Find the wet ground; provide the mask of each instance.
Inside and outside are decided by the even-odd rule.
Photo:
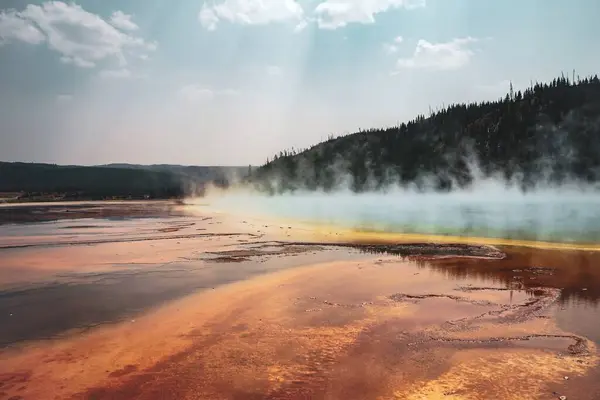
[[[169,201],[77,201],[75,202],[51,202],[29,203],[0,203],[0,224],[25,223],[88,218],[123,219],[130,218],[168,217],[185,215],[181,207],[173,207],[173,202]]]
[[[93,207],[94,213],[71,218],[73,205],[54,206],[54,216],[0,226],[0,399],[444,399],[600,399],[600,307],[600,252],[454,243],[341,240],[336,232],[316,233],[306,227],[238,218],[161,202],[150,204],[146,214],[142,205],[112,204],[109,218],[100,204],[75,206],[79,211]],[[71,216],[56,219],[56,209]],[[33,212],[19,210],[21,216]]]

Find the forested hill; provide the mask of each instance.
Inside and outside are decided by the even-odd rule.
[[[600,80],[596,76],[573,82],[564,76],[545,84],[536,84],[523,92],[511,90],[503,99],[491,102],[452,105],[427,117],[421,115],[409,122],[393,127],[362,131],[342,137],[330,139],[304,151],[284,151],[255,171],[249,181],[255,188],[273,193],[297,189],[328,190],[349,186],[353,191],[377,190],[393,184],[414,184],[418,187],[446,190],[469,186],[473,182],[475,173],[500,178],[526,189],[534,187],[541,182],[559,184],[569,181],[597,182],[600,178]]]
[[[237,174],[247,175],[249,167],[203,167],[170,165],[148,166],[124,164],[105,166],[64,166],[51,164],[29,163],[14,163],[0,162],[0,195],[5,194],[12,199],[31,200],[137,198],[166,198],[181,197],[187,194],[201,194],[205,184],[210,183],[220,186],[228,186],[229,178]]]

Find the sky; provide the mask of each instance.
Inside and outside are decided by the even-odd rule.
[[[600,1],[596,0],[214,0],[82,0],[74,2],[3,0],[0,4],[0,160],[90,165],[117,162],[149,164],[160,163],[195,165],[259,165],[282,149],[305,148],[327,138],[367,128],[391,126],[452,103],[497,99],[507,93],[511,81],[517,89],[564,74],[599,74]]]

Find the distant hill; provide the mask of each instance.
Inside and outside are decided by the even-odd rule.
[[[57,198],[87,199],[120,198],[164,198],[181,197],[192,192],[201,194],[206,184],[211,183],[227,187],[232,176],[243,171],[247,174],[248,168],[222,167],[148,166],[117,164],[106,166],[67,166],[33,163],[14,163],[0,162],[0,192],[22,192],[21,198],[40,198],[44,199]]]
[[[197,183],[200,182],[220,182],[231,181],[241,179],[247,176],[249,172],[249,167],[225,166],[191,166],[164,164],[143,165],[133,164],[107,164],[100,167],[115,168],[126,168],[131,169],[155,171],[172,173]]]
[[[446,191],[470,186],[475,180],[475,170],[484,177],[494,177],[517,185],[526,191],[542,183],[559,184],[572,181],[595,184],[600,178],[600,81],[597,76],[572,81],[563,76],[545,84],[536,84],[522,92],[512,90],[499,101],[451,105],[426,117],[422,115],[407,123],[387,128],[366,130],[338,138],[333,138],[302,151],[283,151],[254,172],[247,182],[263,192],[276,193],[300,189],[315,190],[334,190],[341,187],[348,187],[356,192],[381,189],[394,185],[412,185],[418,188]]]

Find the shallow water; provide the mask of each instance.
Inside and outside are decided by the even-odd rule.
[[[231,224],[223,215],[125,219],[99,218],[0,226],[0,358],[0,380],[3,390],[30,398],[43,398],[51,387],[65,399],[78,392],[81,398],[152,398],[153,393],[171,393],[171,398],[185,398],[185,393],[224,393],[223,398],[264,398],[265,390],[281,390],[281,398],[297,398],[295,390],[331,391],[331,398],[377,398],[394,385],[410,392],[407,381],[427,382],[440,377],[457,361],[475,351],[473,373],[459,376],[494,398],[509,383],[526,382],[519,390],[530,391],[530,383],[558,380],[557,387],[539,389],[550,395],[555,389],[574,398],[591,398],[573,394],[599,390],[595,375],[582,384],[572,375],[573,390],[562,384],[568,360],[561,358],[554,367],[555,353],[565,352],[576,334],[600,344],[600,252],[499,247],[508,257],[501,259],[456,258],[426,259],[415,257],[406,260],[369,245],[370,252],[335,244],[302,244],[287,236],[293,227],[241,221]],[[514,366],[505,370],[495,357],[515,357]],[[518,348],[535,358],[519,358]],[[193,343],[190,347],[178,348],[182,340]],[[497,376],[493,383],[484,378],[487,374]],[[158,373],[162,379],[144,381]],[[294,244],[281,242],[281,235]],[[447,342],[435,341],[441,334]],[[496,341],[508,337],[521,339]]]
[[[197,233],[213,227],[214,221],[196,217],[182,218],[150,218],[115,221],[111,219],[87,219],[0,226],[0,346],[27,340],[50,337],[75,328],[85,328],[128,318],[160,304],[192,293],[274,271],[317,263],[377,257],[377,254],[362,254],[359,250],[343,247],[309,246],[305,248],[287,247],[242,235],[229,238]],[[473,285],[482,287],[495,286],[509,288],[510,292],[495,292],[496,296],[519,299],[538,287],[560,289],[558,322],[600,343],[600,319],[600,252],[517,249],[506,248],[511,255],[507,260],[473,260],[459,259],[433,263],[423,262],[418,264],[421,273],[429,275],[429,291],[434,294],[441,282],[445,288]],[[223,252],[209,253],[212,247]],[[252,242],[259,242],[258,252]],[[428,291],[419,286],[417,291]]]
[[[124,320],[167,302],[199,291],[206,290],[259,275],[308,264],[340,260],[366,258],[357,251],[333,248],[308,247],[300,250],[278,246],[262,246],[257,251],[250,246],[248,251],[252,258],[221,260],[208,250],[216,250],[251,239],[252,235],[207,233],[207,229],[213,229],[209,218],[184,218],[84,219],[64,220],[36,223],[0,225],[0,347],[30,340],[50,338],[73,329],[85,329],[106,323]]]
[[[110,271],[92,272],[61,272],[41,282],[13,284],[9,288],[0,286],[0,347],[30,340],[51,338],[73,329],[85,329],[104,324],[133,318],[151,308],[196,292],[207,290],[267,273],[311,263],[360,258],[357,253],[332,249],[327,251],[284,259],[274,258],[257,262],[242,262],[220,263],[202,259],[189,261],[175,259],[168,263],[122,264]],[[110,246],[104,246],[103,250],[111,252]]]
[[[256,195],[238,194],[211,198],[210,205],[226,212],[251,213],[266,217],[283,218],[353,229],[372,231],[477,237],[573,243],[600,243],[600,194],[580,191],[557,191],[549,190],[526,194],[501,188],[493,187],[488,190],[442,194],[420,194],[398,191],[386,193],[349,194],[345,193],[330,194],[304,193],[268,197]]]

